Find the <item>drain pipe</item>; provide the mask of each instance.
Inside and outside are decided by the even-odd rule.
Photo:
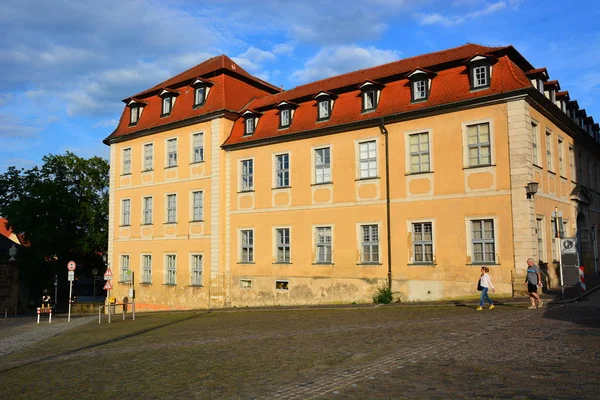
[[[392,285],[392,271],[391,264],[392,266],[391,245],[391,227],[390,229],[391,222],[390,199],[390,187],[389,164],[389,154],[388,135],[388,131],[385,126],[383,116],[380,120],[380,124],[379,126],[381,133],[384,137],[385,152],[386,196],[386,217],[387,221],[386,225],[387,243],[388,272],[387,276],[388,282],[388,289],[391,293]]]

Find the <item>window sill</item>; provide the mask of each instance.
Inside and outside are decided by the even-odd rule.
[[[411,104],[417,104],[427,102],[428,98],[429,97],[424,97],[426,98],[417,99],[413,99],[411,100]]]
[[[187,286],[190,286],[188,287],[203,288],[204,286],[205,285],[195,284],[191,284]]]
[[[377,107],[373,107],[375,108],[365,109],[361,110],[361,114],[367,114],[375,112],[377,109]]]
[[[206,161],[202,160],[200,161],[196,161],[190,162],[190,165],[202,164]]]
[[[420,175],[433,174],[434,171],[420,171],[418,172],[409,172],[405,174],[405,176]]]
[[[131,227],[131,225],[129,224],[125,224],[127,225],[120,225],[118,226],[122,228],[125,227]]]
[[[140,285],[152,285],[152,282],[139,282]]]
[[[548,169],[548,173],[553,175],[556,176],[557,175],[556,172],[549,170]]]
[[[193,105],[193,109],[196,109],[201,107],[205,105],[205,100],[204,102]]]
[[[243,190],[236,192],[239,194],[254,193],[254,189],[250,189],[252,190]]]
[[[121,284],[131,284],[131,282],[129,281],[119,281],[116,283]]]
[[[172,166],[168,166],[164,167],[165,171],[167,169],[177,168],[179,166],[177,165],[170,165]]]
[[[153,169],[147,169],[140,171],[143,173],[149,172],[153,172],[155,170]]]
[[[123,177],[124,176],[129,176],[133,174],[131,173],[122,173],[124,174],[119,175]]]
[[[273,187],[272,190],[289,189],[291,189],[291,186],[289,185],[287,186],[285,186]]]
[[[375,180],[379,180],[380,178],[379,176],[375,176],[375,177],[356,178],[355,181],[356,182],[362,181]]]
[[[484,86],[475,87],[471,87],[470,90],[471,93],[489,89],[490,87],[489,83],[488,85]]]
[[[152,226],[155,224],[151,223],[144,223],[140,224],[140,226]]]
[[[279,125],[278,130],[283,130],[288,129],[292,126],[291,125],[288,125],[284,126],[280,126]]]
[[[276,265],[293,265],[293,263],[291,262],[274,262],[271,264]]]
[[[332,266],[336,265],[332,262],[315,262],[311,264],[314,265],[318,265],[328,266]]]
[[[501,266],[501,264],[493,263],[489,263],[479,262],[481,263],[476,263],[466,264],[467,267],[477,267],[486,266],[497,267]]]
[[[411,263],[407,264],[407,266],[412,267],[434,267],[438,264],[432,263],[421,263],[415,262],[417,263]]]
[[[313,183],[312,182],[311,186],[320,186],[331,185],[334,183],[331,181],[327,182]]]
[[[174,287],[178,285],[174,283],[163,283],[163,286],[170,286]]]
[[[242,261],[238,261],[237,264],[249,265],[253,265],[256,263],[253,261],[246,262]]]
[[[478,165],[463,167],[463,170],[467,170],[474,169],[483,168],[496,167],[496,164],[486,164],[484,165]]]
[[[161,118],[167,117],[171,115],[171,113],[166,113],[168,114],[161,114],[160,117]]]
[[[565,176],[563,175],[560,175],[560,178],[566,181],[567,180],[569,179]]]
[[[537,164],[533,163],[532,165],[535,167],[540,170],[543,170],[543,167]]]
[[[137,126],[138,123],[137,122],[135,123],[130,123],[129,122],[128,127],[132,127]]]
[[[204,219],[199,219],[201,220],[190,220],[189,223],[196,223],[205,222]]]
[[[362,266],[379,266],[383,265],[382,263],[378,262],[366,262],[362,263],[358,263],[355,265]]]
[[[315,121],[318,123],[326,122],[330,120],[330,117],[326,117],[328,118],[323,118],[319,119],[319,118]]]
[[[253,135],[253,131],[252,133],[244,133],[242,136],[242,138],[247,137],[251,137]]]
[[[176,225],[177,223],[177,221],[174,221],[170,222],[164,222],[163,225]]]

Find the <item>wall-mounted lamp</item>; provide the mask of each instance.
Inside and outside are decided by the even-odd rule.
[[[531,182],[527,184],[526,189],[527,198],[530,199],[534,198],[533,197],[537,192],[539,183],[537,182]]]

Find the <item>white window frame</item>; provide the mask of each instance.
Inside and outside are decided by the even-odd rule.
[[[540,157],[539,134],[539,123],[538,121],[531,119],[532,141],[532,151],[533,157],[532,161],[535,166],[540,166]]]
[[[538,254],[538,265],[544,261],[547,257],[545,244],[546,240],[545,223],[544,216],[536,215],[536,239]]]
[[[356,142],[357,144],[357,158],[356,156],[357,164],[357,179],[371,179],[379,177],[379,144],[377,138],[368,138]],[[374,157],[372,157],[372,152],[374,152]],[[370,148],[372,144],[373,148]],[[366,151],[366,157],[364,157]]]
[[[143,146],[142,169],[143,172],[149,171],[153,170],[154,164],[154,144],[155,143],[152,142],[148,143],[144,143]],[[149,151],[146,149],[150,149]]]
[[[177,193],[166,193],[165,196],[165,223],[169,224],[173,224],[177,223]],[[174,207],[171,207],[171,204],[169,204],[169,199],[174,196]],[[173,210],[173,218],[171,218],[171,210]]]
[[[252,289],[252,279],[240,279],[240,289],[244,290],[248,290]]]
[[[413,88],[413,101],[427,100],[428,96],[428,85],[429,79],[419,79],[412,82]]]
[[[559,170],[559,174],[562,178],[563,177],[565,176],[564,165],[564,140],[563,138],[559,136],[558,139],[557,148],[558,156]]]
[[[174,137],[165,139],[165,153],[166,157],[165,164],[167,168],[172,167],[178,167],[178,137]],[[172,148],[171,143],[174,143],[175,148],[173,152]]]
[[[574,157],[574,150],[572,145],[569,145],[569,163],[571,178],[570,176],[571,181],[575,182],[576,180],[576,173]]]
[[[254,228],[243,228],[238,230],[239,256],[239,263],[244,264],[253,264],[255,259],[255,232]]]
[[[318,115],[317,121],[321,121],[327,120],[330,118],[331,114],[331,99],[327,98],[323,99],[319,99],[317,103]],[[326,109],[322,106],[326,104]]]
[[[207,94],[207,90],[206,86],[201,85],[194,87],[194,107],[196,107],[204,104]],[[198,94],[202,92],[202,97],[201,101],[198,101]]]
[[[418,219],[416,220],[411,220],[407,221],[407,229],[411,234],[411,255],[409,261],[410,264],[415,265],[435,265],[436,254],[435,251],[436,250],[435,239],[436,232],[435,221],[434,219]],[[425,233],[424,229],[421,233],[422,235],[421,240],[416,240],[415,235],[415,225],[419,225],[422,229],[426,223],[431,225],[431,240],[425,240],[423,236]],[[422,250],[423,260],[417,260],[416,253],[416,246],[423,246],[423,252]],[[431,245],[431,261],[426,260],[425,246],[429,244]]]
[[[490,118],[487,119],[475,120],[462,123],[463,143],[463,168],[477,168],[495,166],[495,129],[494,120]],[[489,126],[489,136],[490,158],[490,164],[483,164],[471,165],[470,162],[469,148],[470,148],[468,141],[468,128],[469,126],[485,124],[487,123]]]
[[[334,256],[333,251],[334,247],[334,226],[326,224],[320,224],[318,225],[313,225],[313,248],[315,252],[315,256],[314,261],[315,264],[324,264],[329,265],[334,263]],[[330,237],[329,243],[325,242],[319,242],[319,234],[321,230],[326,230],[329,229]],[[320,256],[319,248],[322,247],[325,249],[329,248],[329,256],[330,260],[327,260],[327,253],[328,252],[324,251],[325,260],[320,259],[319,254]]]
[[[244,133],[245,136],[249,136],[253,134],[255,131],[256,124],[255,121],[255,117],[253,116],[249,116],[251,117],[246,117],[244,123],[245,124]]]
[[[490,77],[491,67],[487,65],[479,65],[471,67],[472,69],[473,89],[485,88],[490,86]],[[478,76],[479,73],[482,76]]]
[[[204,219],[204,190],[194,190],[190,192],[190,221],[194,222],[203,221]],[[198,205],[196,202],[197,198],[196,195],[199,194],[199,198],[200,202]]]
[[[360,264],[381,264],[381,226],[380,222],[361,222],[357,224],[357,232],[358,238],[357,243],[359,247],[360,260]],[[370,240],[365,241],[364,229],[369,227],[369,239],[373,239],[371,235],[373,226],[377,229],[376,236],[376,241]],[[365,253],[365,247],[368,245],[369,251]],[[376,259],[374,259],[374,255],[376,255]],[[376,251],[372,250],[376,249]]]
[[[122,175],[127,175],[131,174],[132,170],[131,168],[132,164],[132,147],[122,148]]]
[[[140,112],[140,107],[138,106],[134,106],[130,107],[130,125],[135,125],[138,123],[140,115],[139,110]]]
[[[291,108],[289,107],[285,107],[280,109],[279,114],[280,112],[280,128],[288,128],[291,124]],[[288,115],[287,116],[287,117],[284,116]]]
[[[190,253],[190,286],[203,286],[204,273],[204,257],[203,253]],[[199,265],[195,262],[199,259]]]
[[[177,253],[169,253],[165,255],[164,262],[165,268],[164,285],[177,285]],[[172,266],[170,262],[171,258],[173,261]]]
[[[152,267],[153,259],[152,254],[148,253],[142,253],[140,261],[141,269],[141,275],[140,284],[148,284],[152,283]],[[146,263],[147,258],[149,261],[149,263]]]
[[[142,199],[142,224],[145,225],[149,225],[153,224],[153,210],[154,206],[153,201],[153,196],[143,196]],[[149,209],[147,200],[151,200],[149,202]]]
[[[161,111],[161,117],[170,115],[172,111],[173,105],[173,96],[166,96],[162,98]]]
[[[255,158],[247,158],[239,161],[239,192],[245,192],[254,191],[254,166]]]
[[[278,226],[273,228],[274,256],[275,263],[280,264],[292,264],[292,231],[291,227],[287,226]],[[280,241],[280,232],[285,233],[287,230],[287,243]],[[279,250],[281,247],[283,256],[281,258]],[[287,255],[287,261],[286,258],[286,253]]]
[[[547,129],[545,138],[546,154],[547,167],[548,171],[553,172],[554,172],[553,146],[553,134],[551,130]]]
[[[195,163],[204,162],[205,158],[204,157],[204,132],[195,132],[191,134],[191,153],[190,157],[191,163]]]
[[[465,216],[465,223],[467,242],[467,255],[470,257],[471,261],[469,265],[477,266],[484,265],[495,265],[499,264],[500,255],[499,252],[501,248],[499,232],[498,215],[482,215],[480,216]],[[484,220],[493,220],[494,248],[494,258],[493,263],[485,262],[475,261],[473,244],[472,229],[472,221],[481,221]]]
[[[120,255],[119,259],[120,283],[130,283],[131,281],[131,275],[127,275],[126,271],[131,271],[131,258],[129,253],[125,253]]]
[[[123,198],[125,199],[121,199],[121,226],[131,226],[131,198]],[[124,205],[127,204],[127,207]]]
[[[333,182],[332,175],[333,170],[332,166],[333,162],[332,151],[332,146],[326,144],[325,146],[312,147],[312,152],[313,182],[315,184],[328,184]],[[328,151],[329,161],[328,165],[324,160],[322,164],[317,164],[318,159],[317,155],[319,151],[323,151],[327,149]],[[324,158],[326,158],[324,153]],[[327,181],[327,176],[329,178]]]
[[[363,108],[362,111],[365,112],[371,111],[376,109],[377,107],[378,90],[374,87],[364,89],[362,95],[362,104]],[[368,100],[370,95],[372,95],[372,99]]]
[[[283,152],[281,153],[277,153],[273,155],[273,165],[274,177],[273,188],[286,188],[291,186],[291,158],[289,152]],[[284,164],[280,166],[280,157],[284,162],[287,156],[287,169]]]
[[[431,159],[431,135],[429,131],[421,131],[419,132],[409,133],[407,136],[407,143],[408,155],[407,160],[408,164],[407,173],[413,174],[422,173],[427,173],[432,171]],[[411,141],[412,137],[417,137],[418,141],[417,142],[418,150],[413,152]],[[421,138],[423,135],[427,137],[427,150],[422,150],[425,142],[421,142]],[[424,156],[427,156],[428,160],[426,164],[427,168],[425,170],[423,160]],[[413,157],[418,157],[418,164],[413,164]],[[418,165],[418,170],[413,170],[413,165]]]

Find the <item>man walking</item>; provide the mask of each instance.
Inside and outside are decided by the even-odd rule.
[[[531,305],[528,309],[542,308],[543,302],[537,293],[537,289],[542,285],[541,276],[539,266],[534,264],[534,260],[531,258],[527,258],[527,273],[526,280],[528,287],[528,293],[531,301]],[[537,301],[537,308],[536,305],[536,299]]]

